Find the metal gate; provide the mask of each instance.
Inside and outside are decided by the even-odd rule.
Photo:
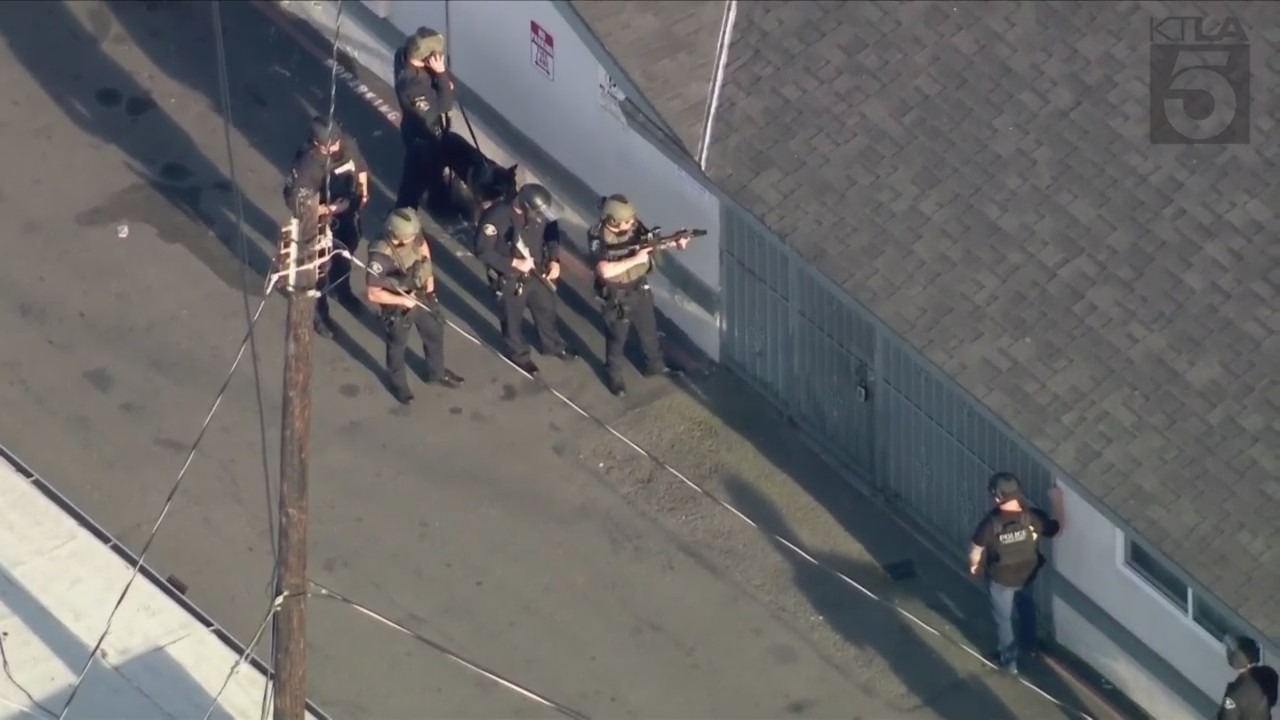
[[[947,551],[963,555],[975,523],[991,506],[985,483],[994,471],[1011,471],[1022,479],[1029,498],[1043,506],[1052,476],[1047,466],[985,408],[851,297],[804,261],[747,213],[730,207],[722,224],[722,361],[777,404],[834,457],[921,521]]]
[[[848,301],[847,296],[744,213],[729,211],[722,226],[722,295],[724,326],[721,350],[722,360],[775,403],[822,446],[863,476],[873,476],[875,455],[871,371],[876,339],[874,327]]]

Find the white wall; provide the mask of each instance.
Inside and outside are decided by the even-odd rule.
[[[646,223],[674,230],[683,227],[704,227],[709,233],[682,252],[669,254],[667,261],[680,263],[713,290],[719,292],[720,200],[619,119],[615,104],[601,87],[608,77],[587,46],[580,41],[552,3],[545,0],[470,0],[448,4],[440,0],[365,0],[365,4],[408,35],[422,25],[444,32],[447,24],[451,71],[526,136],[600,194],[624,193],[636,202]],[[658,307],[712,358],[719,358],[719,320],[676,293],[664,279],[655,276],[653,284]],[[348,16],[343,29],[343,43],[358,61],[390,82],[392,48],[383,45],[374,34],[355,26]],[[531,22],[537,22],[552,38],[554,49],[551,79],[535,66],[532,55]],[[332,34],[332,3],[289,3],[291,12],[310,15],[309,19]],[[595,208],[575,208],[581,213],[594,212]]]
[[[1159,680],[1144,669],[1100,631],[1058,598],[1053,599],[1053,613],[1057,640],[1141,706],[1153,717],[1163,720],[1194,720],[1199,717],[1196,712],[1163,686]]]
[[[1233,673],[1226,663],[1224,646],[1124,564],[1123,533],[1070,488],[1063,487],[1067,531],[1053,542],[1055,570],[1212,699],[1219,698]],[[1058,641],[1085,660],[1144,708],[1162,720],[1195,716],[1131,658],[1059,601],[1055,601],[1055,631]]]

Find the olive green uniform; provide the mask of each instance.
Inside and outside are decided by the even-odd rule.
[[[644,371],[646,375],[662,374],[666,369],[660,346],[653,296],[647,278],[654,266],[651,260],[607,280],[598,278],[597,287],[605,304],[606,340],[606,370],[611,390],[618,394],[625,390],[623,375],[625,346],[631,326],[635,328],[644,360]],[[635,230],[625,235],[616,235],[602,222],[590,229],[588,239],[593,265],[603,261],[618,261],[630,256],[635,250],[624,247],[634,239]]]
[[[444,367],[444,317],[434,293],[426,293],[427,284],[434,274],[431,261],[420,253],[426,239],[419,233],[413,240],[402,245],[396,245],[385,235],[370,246],[367,279],[367,286],[410,293],[428,307],[416,306],[412,309],[394,305],[380,305],[379,309],[385,330],[386,352],[386,366],[393,391],[401,399],[412,397],[407,380],[405,356],[411,327],[416,327],[422,341],[427,368],[426,381],[453,384],[462,380]]]

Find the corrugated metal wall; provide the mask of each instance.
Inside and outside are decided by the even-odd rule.
[[[1045,507],[1052,472],[1015,437],[1003,430],[980,404],[833,283],[790,250],[755,219],[735,208],[728,208],[722,228],[722,361],[768,397],[831,455],[914,516],[936,536],[932,539],[959,558],[966,551],[973,527],[991,505],[985,486],[992,472],[1009,471],[1021,478],[1031,499]],[[1042,626],[1049,630],[1047,583],[1041,583]]]

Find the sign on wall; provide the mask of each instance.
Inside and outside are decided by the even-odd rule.
[[[531,45],[531,58],[533,65],[539,69],[550,80],[554,81],[554,37],[535,21],[531,21],[530,25]]]
[[[626,124],[625,116],[620,106],[621,101],[625,99],[625,95],[617,86],[603,66],[598,68],[598,97],[601,108],[608,114],[620,123]]]

